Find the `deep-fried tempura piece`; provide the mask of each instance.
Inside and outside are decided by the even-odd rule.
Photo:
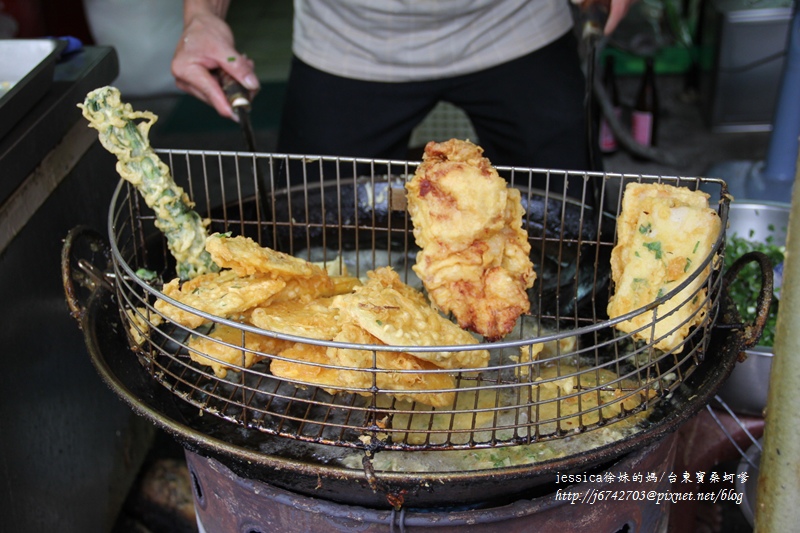
[[[177,261],[176,272],[181,279],[189,279],[201,274],[219,271],[219,266],[213,262],[204,247],[207,236],[206,227],[209,221],[204,219],[193,209],[194,205],[182,188],[175,183],[167,166],[150,146],[149,130],[158,118],[150,111],[134,111],[131,104],[122,102],[119,90],[107,85],[87,93],[84,105],[78,104],[90,126],[98,130],[98,137],[103,147],[118,158],[116,168],[120,176],[137,188],[148,207],[152,208],[155,214],[155,226],[165,234],[169,250]]]
[[[232,270],[226,270],[218,273],[200,275],[180,285],[180,280],[176,278],[163,286],[163,294],[198,310],[220,317],[230,317],[267,302],[287,285],[283,280],[268,278],[256,275],[240,277]],[[206,319],[196,314],[183,310],[160,299],[155,302],[155,309],[171,320],[192,329],[204,323]]]
[[[126,314],[128,318],[129,326],[128,331],[132,342],[135,347],[140,347],[150,338],[149,334],[151,326],[158,327],[163,321],[163,317],[157,313],[151,312],[149,308],[143,307],[137,307],[135,310],[131,309],[126,309]]]
[[[615,326],[621,331],[634,333],[634,338],[648,341],[652,338],[657,341],[655,346],[662,350],[682,351],[682,343],[691,327],[701,322],[708,311],[705,285],[710,271],[710,266],[700,273],[696,272],[701,263],[709,256],[721,230],[721,222],[717,212],[709,207],[707,193],[664,184],[629,183],[625,189],[621,213],[617,222],[617,243],[611,254],[611,265],[615,291],[609,301],[608,314],[612,319],[648,305],[669,292],[692,275],[693,280],[686,288],[656,309],[657,321],[653,325],[653,312],[646,312]]]
[[[408,209],[414,225],[415,240],[421,248],[414,269],[421,279],[433,303],[444,312],[453,314],[461,327],[478,333],[490,340],[498,340],[510,332],[519,316],[529,312],[530,303],[525,289],[532,287],[536,277],[529,257],[530,247],[527,234],[522,228],[523,212],[519,190],[508,187],[482,153],[481,148],[469,142],[453,139],[442,143],[428,142],[422,163],[406,186],[408,194]]]
[[[297,300],[302,298],[306,300],[321,297],[328,297],[349,292],[360,283],[358,279],[347,275],[346,269],[336,276],[328,274],[342,269],[332,262],[324,266],[306,261],[260,245],[251,239],[243,236],[230,237],[225,234],[215,233],[206,240],[206,248],[216,263],[224,268],[230,268],[240,276],[261,275],[285,281],[286,285],[273,299],[274,303]]]
[[[278,354],[293,361],[276,359],[271,362],[270,369],[273,375],[294,381],[299,381],[319,386],[331,394],[350,389],[368,389],[373,386],[373,372],[329,368],[319,365],[330,365],[364,369],[373,368],[373,356],[371,351],[333,348],[302,343],[297,343]],[[385,370],[375,374],[376,385],[388,395],[401,400],[414,401],[436,407],[445,407],[451,405],[455,396],[453,392],[437,393],[425,392],[426,390],[455,389],[455,379],[446,373],[401,373],[396,370],[437,370],[435,366],[405,353],[377,351],[377,368]],[[335,340],[345,342],[380,345],[380,341],[354,325],[345,325],[342,333]],[[349,391],[365,396],[372,395],[366,391]]]
[[[295,382],[299,381],[318,386],[330,394],[337,394],[342,386],[339,380],[340,370],[318,365],[332,365],[326,347],[303,343],[296,343],[277,354],[280,356],[291,360],[273,359],[270,363],[270,372],[275,376]]]
[[[364,285],[355,289],[353,293],[336,297],[333,305],[339,308],[344,321],[354,323],[387,345],[402,346],[421,346],[468,345],[477,343],[474,337],[445,318],[429,305],[422,294],[402,282],[396,272],[389,267],[384,267],[368,273],[369,279]],[[461,351],[413,352],[414,357],[428,361],[438,367],[450,369],[482,368],[487,366],[489,358],[488,350],[467,350]]]
[[[273,304],[266,307],[258,307],[251,312],[250,321],[257,327],[271,331],[321,340],[331,340],[338,334],[341,329],[338,309],[331,307],[331,298],[320,298],[308,302],[304,300],[294,300]]]
[[[209,334],[210,338],[202,337],[192,337],[188,343],[190,357],[193,361],[210,366],[218,377],[223,378],[227,376],[227,370],[236,367],[249,368],[256,362],[264,358],[259,352],[267,355],[276,353],[291,346],[290,342],[262,335],[259,335],[222,324],[217,324]],[[215,361],[204,356],[209,356],[220,361]]]
[[[206,241],[206,249],[217,264],[223,268],[230,268],[240,276],[245,276],[258,273],[266,274],[284,279],[295,278],[309,278],[315,276],[327,276],[327,272],[320,267],[296,257],[264,247],[247,237],[241,236],[231,237],[225,234],[215,233],[208,237]]]
[[[377,368],[389,371],[376,373],[376,384],[378,388],[396,391],[391,395],[400,400],[414,401],[437,407],[451,406],[455,398],[455,392],[429,393],[419,391],[447,389],[453,390],[456,386],[455,377],[445,373],[422,373],[390,372],[394,370],[432,371],[440,369],[433,364],[403,352],[376,351],[374,360],[372,350],[363,350],[329,347],[328,356],[337,365],[359,368],[370,368],[375,364]],[[381,345],[381,341],[363,329],[353,324],[344,324],[340,333],[333,339],[338,342],[371,345]],[[363,388],[372,387],[372,373],[350,371],[340,372],[339,380],[344,386]]]

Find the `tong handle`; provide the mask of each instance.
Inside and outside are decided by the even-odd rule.
[[[250,93],[248,90],[225,71],[221,69],[216,69],[214,73],[229,103],[234,110],[242,109],[249,111],[251,106]]]

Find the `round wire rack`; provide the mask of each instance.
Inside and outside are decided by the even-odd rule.
[[[704,360],[718,313],[724,230],[694,275],[649,305],[610,321],[606,312],[611,285],[609,258],[616,241],[616,219],[625,185],[630,182],[657,182],[708,192],[725,228],[729,200],[723,182],[715,179],[611,174],[497,167],[510,186],[520,190],[537,282],[529,292],[531,310],[502,341],[448,346],[395,346],[343,343],[264,330],[253,325],[244,313],[219,317],[188,306],[162,292],[163,285],[175,277],[175,264],[149,210],[131,185],[121,181],[110,204],[109,229],[116,297],[131,347],[151,376],[183,401],[226,422],[284,437],[344,447],[404,450],[438,450],[510,446],[563,438],[626,421],[632,426],[647,416],[648,411],[683,383]],[[209,231],[247,236],[267,247],[340,270],[343,264],[350,275],[362,278],[371,270],[390,265],[407,285],[423,290],[412,269],[417,251],[404,198],[404,183],[413,176],[417,162],[183,150],[163,150],[159,152],[202,216],[210,220]],[[488,366],[480,368],[389,370],[379,361],[400,354],[477,351],[489,352]],[[657,350],[656,324],[670,317],[661,305],[676,297],[700,300],[698,322],[676,348]],[[325,350],[348,349],[366,355],[371,364],[356,366],[293,359],[282,349],[288,346]],[[386,385],[386,376],[408,373],[422,380],[434,375],[450,385],[424,390]],[[199,318],[200,326],[186,326],[163,312],[159,300]],[[646,315],[648,326],[636,336],[617,330],[616,323]],[[314,376],[324,372],[354,376],[347,385],[324,385]],[[299,364],[302,371],[291,379],[271,373],[272,364]],[[421,393],[447,395],[453,401],[435,408],[422,400]]]

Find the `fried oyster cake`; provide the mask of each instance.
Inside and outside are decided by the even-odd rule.
[[[413,268],[421,279],[433,304],[445,313],[452,313],[461,328],[483,335],[488,340],[499,340],[511,331],[519,316],[530,311],[530,303],[526,290],[532,286],[536,278],[529,256],[530,246],[527,233],[522,227],[523,212],[520,191],[510,187],[483,155],[483,149],[468,141],[453,139],[441,143],[431,142],[426,145],[422,163],[406,186],[409,212],[414,226],[413,231],[416,242],[421,248]]]
[[[721,230],[721,221],[716,211],[708,206],[708,193],[657,183],[629,183],[625,188],[620,215],[617,222],[617,243],[611,253],[612,278],[615,288],[608,305],[608,316],[613,319],[643,307],[664,296],[691,277],[692,281],[682,290],[650,312],[644,312],[615,326],[618,330],[633,334],[634,339],[652,341],[657,349],[680,353],[690,328],[702,322],[708,310],[707,290],[704,286],[710,273],[710,264],[698,273],[698,269],[711,252]]]

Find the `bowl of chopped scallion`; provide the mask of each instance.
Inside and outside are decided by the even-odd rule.
[[[760,416],[766,404],[775,335],[775,329],[780,299],[780,275],[784,258],[786,237],[790,210],[789,204],[739,202],[733,201],[730,206],[725,256],[726,270],[738,258],[751,251],[760,251],[769,257],[774,267],[775,281],[774,296],[766,325],[757,346],[746,351],[747,360],[737,364],[729,379],[720,390],[720,396],[735,412]],[[750,263],[743,269],[729,288],[729,295],[737,307],[745,323],[752,323],[755,317],[757,299],[761,283],[760,269],[756,263]]]

